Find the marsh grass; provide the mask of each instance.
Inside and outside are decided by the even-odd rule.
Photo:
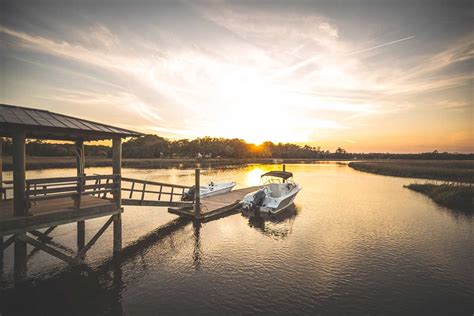
[[[439,180],[461,182],[474,183],[474,161],[470,160],[445,160],[441,161],[421,160],[391,160],[389,161],[376,161],[354,162],[350,162],[349,166],[355,170],[378,174],[401,177],[417,178]]]
[[[474,204],[474,185],[470,184],[469,185],[456,183],[440,184],[432,184],[428,183],[422,184],[413,183],[404,187],[428,196],[434,201],[439,204],[451,208],[471,212],[473,212]]]

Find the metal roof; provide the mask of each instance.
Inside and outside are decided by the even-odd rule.
[[[271,171],[266,173],[265,173],[260,177],[266,177],[264,176],[273,177],[277,177],[285,179],[285,180],[292,177],[294,175],[290,172],[282,171]]]
[[[4,104],[0,104],[0,136],[11,137],[14,132],[20,129],[25,130],[28,138],[68,140],[75,140],[79,138],[86,140],[93,140],[108,139],[116,137],[122,137],[120,138],[141,136],[144,134],[117,127],[64,115],[47,111]]]

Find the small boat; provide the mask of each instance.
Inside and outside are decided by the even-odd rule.
[[[293,176],[292,172],[280,171],[270,171],[261,176],[262,180],[267,179],[262,188],[246,195],[243,200],[243,208],[247,210],[257,210],[261,212],[272,214],[276,214],[284,210],[294,203],[293,202],[296,196],[301,189],[301,186],[293,182],[292,178]]]
[[[200,197],[203,198],[217,195],[229,192],[234,188],[236,184],[235,182],[219,183],[210,182],[207,186],[200,186]],[[182,201],[193,201],[195,192],[196,190],[194,185],[190,188],[184,190],[182,198],[181,197]]]

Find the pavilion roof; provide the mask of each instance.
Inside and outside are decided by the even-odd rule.
[[[5,104],[0,104],[0,136],[11,137],[16,130],[25,130],[27,138],[59,140],[75,140],[79,139],[86,140],[98,140],[116,138],[136,137],[144,135],[144,134],[129,130],[100,123],[82,119],[48,111]]]

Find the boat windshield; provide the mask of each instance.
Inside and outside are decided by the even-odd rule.
[[[292,176],[294,175],[290,172],[282,171],[271,171],[266,173],[261,176],[261,180],[263,184],[278,183],[293,183]]]

